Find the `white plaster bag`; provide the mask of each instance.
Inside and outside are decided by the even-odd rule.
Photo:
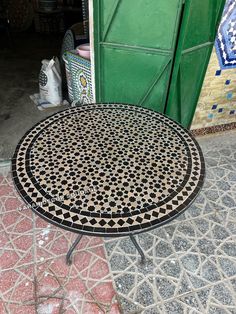
[[[60,64],[58,58],[54,58],[50,60],[43,59],[45,60],[42,60],[42,65],[39,77],[39,82],[40,98],[49,102],[54,105],[60,105],[62,102],[62,81],[60,68]]]

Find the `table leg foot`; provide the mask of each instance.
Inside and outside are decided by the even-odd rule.
[[[144,264],[146,260],[145,256],[142,249],[141,248],[137,242],[137,241],[133,235],[131,235],[129,236],[134,245],[139,253],[141,257],[141,264]]]
[[[66,263],[67,265],[71,265],[72,263],[72,253],[73,251],[76,247],[80,241],[82,237],[82,233],[81,235],[80,233],[70,248],[66,256]]]

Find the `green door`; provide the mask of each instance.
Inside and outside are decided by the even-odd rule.
[[[224,6],[225,0],[186,0],[186,1],[182,23],[173,70],[170,88],[167,101],[166,114],[186,127],[190,126],[192,121],[205,74],[214,42],[217,29]]]
[[[183,0],[93,0],[94,22],[95,75],[96,101],[101,102],[121,102],[137,104],[162,112],[164,111],[169,83],[172,66],[179,29],[179,24],[181,19],[182,5]]]

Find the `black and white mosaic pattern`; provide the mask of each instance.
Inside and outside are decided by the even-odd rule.
[[[65,110],[54,115],[39,123],[26,134],[17,147],[12,163],[13,179],[20,194],[24,199],[38,214],[56,224],[69,230],[83,233],[103,235],[123,235],[145,231],[164,223],[172,219],[183,211],[196,197],[203,183],[204,175],[204,163],[199,146],[189,133],[176,123],[161,114],[136,106],[120,104],[91,104]]]
[[[132,314],[230,314],[236,314],[236,132],[232,131],[219,135],[213,135],[198,139],[204,154],[206,163],[206,179],[203,189],[192,205],[181,215],[167,225],[137,236],[137,240],[145,253],[147,260],[146,265],[141,265],[139,255],[129,238],[113,239],[106,239],[105,244],[107,255],[121,307],[121,313]]]
[[[46,86],[48,81],[47,75],[41,70],[39,76],[39,84],[42,86]]]

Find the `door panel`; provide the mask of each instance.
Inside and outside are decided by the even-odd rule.
[[[223,9],[225,0],[206,0],[202,1],[196,0],[187,0],[185,6],[183,19],[174,63],[171,83],[165,113],[172,118],[186,127],[190,127],[197,103],[212,49],[217,29]]]
[[[187,30],[183,48],[185,50],[190,48],[194,46],[200,45],[207,42],[213,42],[215,39],[216,30],[218,22],[219,14],[222,8],[221,9],[222,4],[222,0],[213,0],[215,1],[209,0],[203,1],[199,4],[199,0],[191,0],[191,5],[189,19],[188,28]]]
[[[95,57],[95,72],[96,100],[100,102],[126,102],[142,105],[163,112],[164,108],[171,70],[181,14],[182,8],[182,0],[138,0],[134,1],[130,0],[94,0],[94,35]]]
[[[106,9],[107,3],[111,0],[101,0],[101,18],[102,22],[101,33],[101,38],[105,41],[114,43],[127,44],[133,46],[139,46],[164,49],[169,50],[173,48],[176,25],[178,17],[177,13],[179,5],[179,0],[171,0],[167,1],[159,0],[152,1],[148,0],[124,0],[112,1],[112,6],[110,3]]]
[[[106,60],[106,66],[101,69],[101,73],[103,80],[103,84],[101,88],[103,92],[103,99],[108,102],[111,98],[113,102],[118,102],[122,99],[128,103],[142,104],[145,105],[147,96],[154,95],[154,101],[156,102],[156,99],[162,99],[164,96],[165,86],[161,85],[160,80],[166,82],[166,77],[169,72],[170,64],[170,60],[169,56],[154,54],[143,53],[142,51],[136,50],[130,50],[114,49],[110,47],[103,47],[101,59]],[[164,111],[163,103],[156,103],[156,108],[158,110]],[[158,79],[158,74],[162,74],[159,81]],[[160,82],[155,83],[156,80]]]
[[[192,103],[196,103],[198,99],[198,93],[201,88],[202,83],[199,78],[204,77],[205,69],[207,67],[209,56],[211,53],[212,48],[208,46],[201,49],[187,53],[182,55],[182,59],[179,68],[177,80],[177,83],[175,87],[175,92],[172,99],[172,106],[171,115],[167,114],[186,127],[188,127],[188,121],[191,121],[195,111],[195,107]]]

